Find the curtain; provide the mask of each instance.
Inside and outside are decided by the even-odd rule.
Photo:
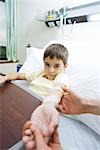
[[[7,55],[7,59],[10,61],[16,62],[17,61],[17,57],[16,44],[16,29],[17,31],[16,26],[16,17],[17,19],[16,14],[16,0],[6,0],[6,8],[7,22],[7,37],[6,35],[7,39],[7,46],[6,51]]]
[[[6,46],[6,11],[4,10],[6,10],[5,6],[6,8],[5,2],[0,1],[0,46]]]

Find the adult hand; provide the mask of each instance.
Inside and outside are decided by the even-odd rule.
[[[24,127],[24,135],[23,140],[28,150],[30,147],[30,149],[34,147],[34,143],[33,140],[34,138],[32,134],[33,130],[33,124],[38,127],[41,131],[44,137],[46,142],[48,142],[50,137],[51,137],[51,136],[55,129],[58,125],[59,116],[57,111],[54,106],[53,106],[50,104],[43,104],[39,106],[38,106],[32,114],[31,118],[31,122],[26,123]]]
[[[84,104],[85,101],[86,100],[80,97],[71,90],[66,88],[63,88],[63,89],[65,93],[62,98],[62,99],[58,105],[57,107],[58,108],[56,109],[62,113],[67,114],[81,114],[86,112],[85,103]]]
[[[61,148],[59,140],[58,133],[57,129],[54,130],[54,132],[51,137],[49,141],[48,140],[48,145],[45,141],[43,135],[41,131],[37,126],[33,125],[33,136],[34,134],[35,148],[34,146],[33,150],[61,150]]]
[[[31,129],[32,123],[31,121],[27,121],[24,125],[23,130],[23,135],[22,140],[25,146],[25,149],[28,150],[33,150],[34,146],[35,148],[34,136]]]

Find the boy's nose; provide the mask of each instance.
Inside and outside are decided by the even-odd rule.
[[[54,72],[54,68],[52,66],[49,71],[50,72]]]

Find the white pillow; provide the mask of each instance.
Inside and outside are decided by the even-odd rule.
[[[43,68],[43,55],[44,51],[43,50],[38,48],[31,47],[27,49],[29,50],[27,51],[29,51],[27,55],[28,55],[23,65],[19,71],[20,73],[24,72],[22,73],[27,72],[34,72],[38,71]]]

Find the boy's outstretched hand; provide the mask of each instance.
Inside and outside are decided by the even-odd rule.
[[[34,130],[33,125],[34,125],[41,130],[41,134],[42,133],[46,143],[48,143],[49,140],[55,129],[58,125],[59,118],[59,114],[54,106],[52,106],[49,104],[43,104],[39,106],[38,106],[32,114],[31,117],[31,121],[28,121],[25,125],[23,131],[23,141],[25,144],[27,148],[28,149],[29,149],[33,148],[35,144],[34,142],[34,138],[33,134]]]

